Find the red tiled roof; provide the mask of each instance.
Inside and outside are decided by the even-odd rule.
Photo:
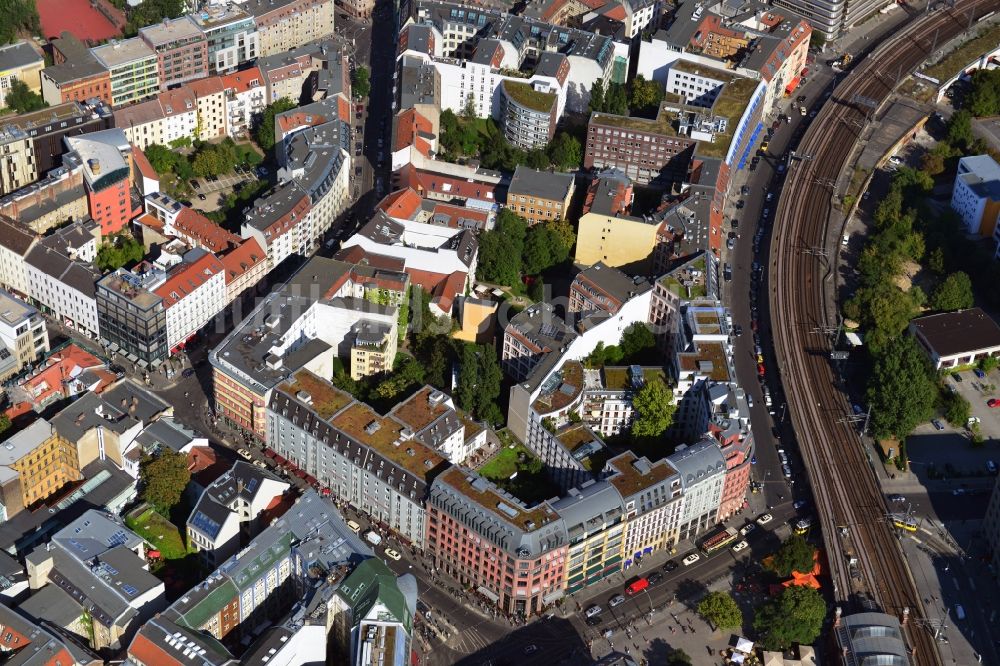
[[[486,211],[444,203],[439,203],[433,208],[433,213],[445,215],[449,216],[449,226],[453,228],[457,228],[456,219],[459,218],[474,220],[478,223],[480,227],[485,227],[489,219],[489,215]]]
[[[159,182],[159,176],[153,168],[145,154],[134,145],[131,145],[133,158],[135,164],[140,174],[144,177]]]
[[[277,116],[276,121],[283,134],[286,134],[294,130],[306,127],[314,127],[330,121],[324,114],[296,112]]]
[[[467,273],[455,271],[450,275],[441,283],[432,300],[444,313],[451,313],[456,298],[463,293],[467,276]]]
[[[197,97],[203,97],[224,92],[225,87],[220,76],[211,76],[193,80],[186,83],[184,87],[189,87]]]
[[[81,370],[104,368],[104,364],[96,357],[83,349],[71,343],[61,350],[53,354],[46,360],[47,366],[21,383],[21,388],[31,395],[35,405],[40,405],[56,394],[67,398],[64,392],[64,382],[69,380]],[[101,391],[117,378],[109,373],[103,373],[97,376],[101,379],[97,392]]]
[[[420,209],[422,201],[421,197],[413,190],[409,188],[406,188],[389,194],[378,204],[378,208],[384,211],[389,217],[401,219],[412,220],[414,216]]]
[[[195,446],[190,449],[187,455],[188,468],[192,475],[209,468],[216,464],[217,460],[217,456],[212,448],[207,446]]]
[[[430,120],[411,108],[398,113],[394,150],[401,150],[410,145],[417,145],[420,141],[429,152],[429,143],[418,135],[421,131],[426,134],[433,134],[433,126]],[[426,155],[425,150],[420,150],[420,145],[417,150]]]
[[[452,177],[428,171],[418,169],[411,164],[401,170],[401,176],[400,181],[402,186],[409,186],[423,196],[432,193],[462,199],[471,198],[492,201],[496,201],[496,184]]]
[[[197,113],[197,101],[194,92],[189,90],[184,86],[171,90],[164,91],[159,94],[158,98],[165,116],[169,117],[185,113]]]
[[[245,240],[236,248],[221,256],[221,260],[226,272],[225,278],[227,284],[248,272],[256,266],[266,261],[266,253],[260,246],[257,240],[251,237]]]
[[[201,245],[210,252],[215,253],[224,252],[232,246],[238,245],[243,239],[219,226],[197,211],[187,206],[183,206],[173,225],[179,232],[190,238],[197,244]]]
[[[220,76],[224,90],[231,90],[238,94],[248,92],[257,88],[264,87],[263,78],[263,74],[257,66],[250,69],[234,72]]]
[[[349,123],[351,120],[351,102],[343,95],[337,95],[337,107],[340,121]]]
[[[160,666],[183,666],[182,662],[148,638],[140,631],[134,638],[128,648],[128,653],[141,663],[148,664],[156,664]]]
[[[615,20],[624,22],[626,18],[626,14],[625,10],[623,6],[619,4],[607,11],[604,15],[609,18]]]
[[[145,213],[135,220],[135,222],[142,226],[149,228],[162,234],[164,230],[164,222],[151,214]]]
[[[179,266],[155,292],[163,299],[164,307],[169,308],[178,303],[182,299],[195,291],[204,284],[212,277],[224,270],[222,262],[212,254],[207,253],[192,263]]]

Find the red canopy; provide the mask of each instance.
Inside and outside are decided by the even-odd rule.
[[[309,485],[316,485],[317,483],[317,479],[310,475],[306,474],[304,478]]]
[[[293,473],[296,477],[304,479],[307,475],[306,472],[296,467]]]
[[[785,89],[785,95],[791,95],[795,91],[798,86],[800,82],[800,77],[796,76],[789,82]]]
[[[268,447],[269,448],[265,448],[264,453],[265,457],[269,458],[273,458],[277,455],[275,451],[272,449]]]
[[[274,460],[277,465],[284,465],[287,461],[283,457],[279,455],[275,455]]]

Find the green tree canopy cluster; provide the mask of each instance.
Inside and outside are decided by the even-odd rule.
[[[665,96],[665,87],[657,81],[645,79],[644,75],[639,75],[627,84],[612,83],[605,87],[604,82],[600,80],[596,81],[591,90],[591,95],[589,103],[589,111],[600,112],[618,115],[626,115],[630,114],[650,117],[655,117]]]
[[[583,158],[582,144],[577,137],[563,130],[557,130],[552,140],[543,148],[527,151],[514,147],[508,142],[492,119],[479,119],[466,112],[460,118],[450,110],[443,110],[440,119],[440,145],[443,158],[453,161],[460,157],[478,157],[484,168],[512,171],[519,163],[539,170],[554,168],[567,170],[579,168]]]
[[[742,611],[729,593],[722,591],[716,591],[710,593],[700,601],[697,607],[697,612],[716,629],[734,629],[742,627],[743,619]]]
[[[494,229],[480,235],[479,258],[477,277],[481,280],[510,287],[519,287],[522,275],[534,275],[566,261],[575,242],[575,233],[571,224],[562,220],[555,220],[534,225],[529,227],[525,220],[508,209],[500,210]]]
[[[966,272],[956,271],[948,276],[938,284],[932,293],[930,303],[932,309],[942,311],[951,311],[973,307],[974,300],[971,280]]]
[[[137,35],[140,28],[162,22],[164,18],[177,18],[183,14],[185,10],[184,0],[145,0],[135,7],[129,7],[124,0],[112,3],[127,12],[128,18],[124,33],[127,38]]]
[[[367,67],[363,66],[358,66],[352,74],[351,79],[352,94],[357,98],[364,98],[368,97],[371,88],[370,79],[370,73]]]
[[[503,377],[495,349],[487,345],[477,345],[466,342],[461,349],[459,371],[456,394],[457,401],[460,407],[480,419],[495,425],[503,422],[503,416],[499,409],[497,402],[499,397]]]
[[[19,36],[25,33],[40,35],[42,30],[35,0],[0,0],[0,44],[8,44],[17,40]]]
[[[119,233],[108,237],[98,249],[96,262],[99,269],[103,271],[113,271],[124,266],[137,263],[145,257],[145,250],[143,245],[130,235],[125,233]]]
[[[820,635],[826,612],[826,604],[820,592],[810,587],[793,585],[784,589],[777,598],[758,609],[753,622],[755,629],[761,637],[761,641],[767,650],[786,650],[795,643],[806,645],[812,644]]]
[[[673,399],[673,392],[661,379],[656,378],[646,382],[636,393],[633,399],[633,406],[635,413],[635,418],[630,431],[634,437],[645,438],[654,438],[659,437],[665,433],[671,425],[677,407]]]
[[[875,437],[901,439],[908,435],[917,424],[931,418],[937,394],[936,376],[933,369],[914,338],[906,336],[893,339],[877,358],[868,383],[867,398],[871,410],[870,427]]]
[[[164,447],[156,456],[146,456],[140,464],[140,478],[142,482],[140,497],[155,508],[157,512],[166,517],[170,515],[170,510],[179,502],[191,476],[186,455]]]
[[[972,74],[971,81],[971,87],[965,99],[965,106],[974,117],[983,117],[1000,115],[1000,70],[991,70],[979,69]]]
[[[274,119],[275,115],[296,108],[298,102],[286,97],[269,104],[261,114],[253,119],[253,134],[257,144],[265,153],[269,152],[274,148],[275,140],[275,128]]]
[[[811,571],[814,565],[815,547],[802,536],[798,535],[792,535],[782,543],[778,550],[773,556],[772,567],[779,576],[786,577],[797,571],[803,573]]]
[[[19,79],[14,79],[11,84],[11,87],[6,96],[5,103],[8,108],[19,113],[27,113],[41,109],[48,106],[40,94],[33,92],[24,82]]]

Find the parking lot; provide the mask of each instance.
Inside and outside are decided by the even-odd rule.
[[[907,442],[907,451],[914,472],[925,480],[933,475],[943,475],[950,478],[959,477],[978,477],[990,475],[986,461],[1000,462],[1000,408],[990,408],[987,404],[988,400],[998,395],[996,386],[1000,384],[1000,371],[994,371],[982,378],[977,377],[970,369],[945,378],[945,383],[970,402],[972,418],[979,418],[979,425],[984,441],[981,446],[973,446],[971,432],[967,427],[954,427],[940,415],[936,416],[940,429],[932,423],[921,424]]]
[[[228,194],[239,189],[243,184],[257,180],[257,176],[251,171],[216,176],[214,180],[209,178],[196,178],[188,181],[192,188],[192,207],[205,212],[216,211],[224,202]]]

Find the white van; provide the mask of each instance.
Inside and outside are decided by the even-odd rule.
[[[966,616],[964,609],[961,604],[956,604],[954,608],[956,620],[960,621],[964,620]]]
[[[360,533],[361,526],[356,522],[352,520],[348,520],[346,523],[350,530],[356,534]]]

